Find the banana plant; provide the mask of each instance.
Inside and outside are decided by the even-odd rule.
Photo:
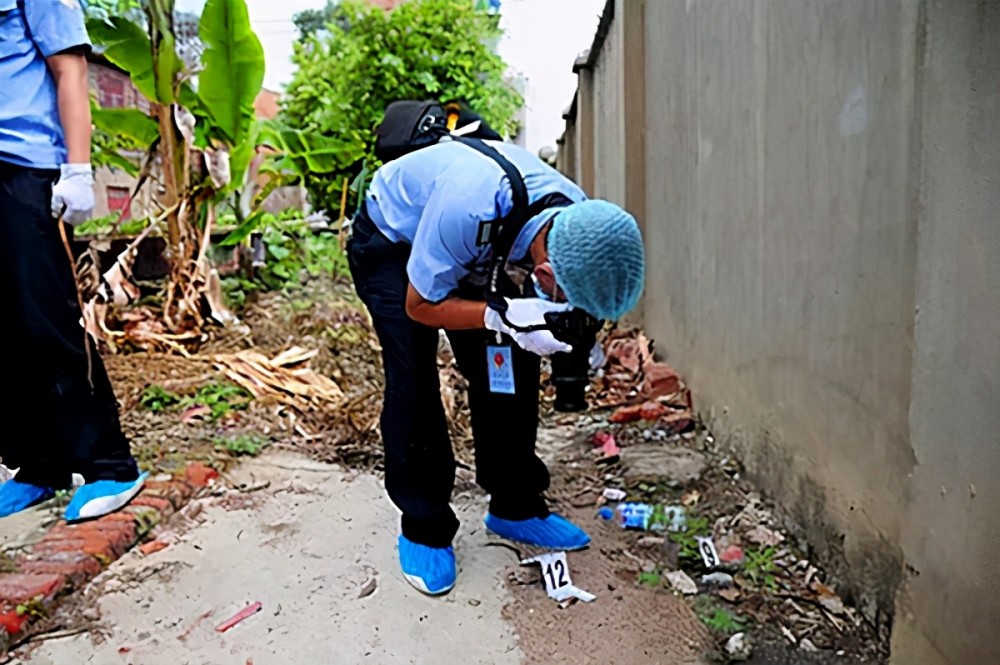
[[[137,90],[153,103],[150,116],[136,109],[94,109],[93,116],[97,128],[150,147],[144,164],[157,164],[162,212],[158,217],[166,226],[171,269],[164,301],[164,320],[172,332],[183,332],[202,325],[204,311],[216,312],[220,304],[206,301],[214,290],[206,252],[217,206],[224,202],[237,213],[238,227],[226,240],[226,244],[242,243],[262,222],[261,204],[275,187],[301,180],[309,173],[332,173],[344,168],[361,148],[349,139],[316,136],[272,122],[257,122],[253,106],[264,78],[264,56],[260,42],[251,27],[245,0],[207,0],[199,22],[200,62],[191,70],[177,54],[173,0],[140,0],[141,22],[106,14],[88,20],[88,31],[107,59],[128,73]],[[251,166],[258,149],[265,149],[264,163],[257,168]],[[261,173],[268,175],[268,185],[260,189],[255,176]]]
[[[238,199],[255,149],[255,117],[253,104],[264,79],[264,54],[259,40],[251,27],[245,0],[208,0],[199,21],[199,36],[204,45],[197,71],[188,70],[177,53],[173,0],[141,0],[142,23],[115,15],[88,20],[88,33],[109,61],[126,71],[139,92],[151,100],[153,110],[149,116],[135,109],[102,109],[94,111],[94,124],[102,130],[127,136],[148,146],[159,168],[161,220],[165,220],[171,269],[164,304],[164,320],[175,333],[203,323],[204,297],[211,276],[206,255],[216,205],[227,199]]]
[[[261,205],[275,189],[284,185],[301,184],[307,175],[326,175],[335,173],[353,161],[359,150],[363,149],[363,143],[347,138],[328,137],[291,128],[277,120],[258,121],[254,129],[254,143],[262,150],[264,158],[254,173],[247,175],[266,175],[267,185],[257,190],[246,188],[237,211],[238,226],[220,244],[224,246],[240,244],[254,232],[261,230],[261,225],[265,217]]]

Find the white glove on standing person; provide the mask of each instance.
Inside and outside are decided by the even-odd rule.
[[[93,172],[91,164],[62,164],[59,181],[54,185],[52,193],[52,214],[56,218],[62,215],[63,221],[73,226],[77,226],[91,217],[95,203]]]
[[[559,352],[571,352],[573,347],[556,339],[549,329],[526,333],[516,331],[505,324],[499,312],[487,306],[484,321],[485,327],[492,331],[508,335],[524,350],[542,356],[546,356]],[[562,312],[571,309],[570,305],[549,302],[538,298],[525,298],[521,299],[506,299],[507,307],[506,317],[512,324],[524,327],[545,324],[544,315],[551,312]]]

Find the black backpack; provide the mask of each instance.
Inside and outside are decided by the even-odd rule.
[[[477,114],[460,102],[439,103],[434,101],[399,100],[388,104],[382,121],[375,132],[376,136],[374,151],[377,158],[384,163],[391,161],[416,150],[438,143],[443,137],[451,135],[453,131],[464,136],[482,139],[501,141],[502,137],[495,131]]]

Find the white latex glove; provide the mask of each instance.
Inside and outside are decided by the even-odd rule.
[[[542,356],[546,356],[559,352],[571,352],[573,347],[556,339],[549,330],[524,333],[512,329],[503,322],[499,312],[487,307],[484,319],[485,327],[492,331],[508,335],[524,350]],[[514,325],[526,327],[545,323],[544,314],[551,312],[560,312],[570,310],[570,305],[550,302],[537,298],[525,298],[521,299],[506,299],[508,307],[506,317]]]
[[[90,218],[95,204],[93,172],[91,164],[63,164],[61,168],[61,175],[52,192],[52,215],[57,218],[62,214],[64,222],[76,226]]]

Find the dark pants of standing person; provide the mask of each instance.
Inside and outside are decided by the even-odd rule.
[[[382,349],[386,388],[380,426],[385,450],[385,483],[390,498],[402,513],[402,534],[412,541],[434,547],[449,546],[458,529],[458,521],[449,504],[454,482],[456,465],[441,399],[437,361],[439,330],[416,323],[404,312],[408,281],[406,267],[411,247],[404,243],[394,244],[384,237],[362,211],[358,213],[348,245],[348,258],[356,290],[369,311]],[[496,333],[480,330],[447,332],[458,367],[467,381],[476,459],[477,482],[490,496],[490,513],[510,521],[549,515],[543,495],[549,484],[549,472],[534,451],[537,430],[540,358],[512,345],[512,359],[515,381],[515,395],[490,393],[487,366],[487,346],[496,343]]]
[[[50,207],[52,187],[59,172],[27,169],[0,162],[0,286],[5,310],[7,383],[11,388],[2,399],[5,432],[0,438],[0,456],[7,468],[20,468],[17,481],[58,489],[70,487],[72,473],[80,473],[88,483],[98,480],[130,481],[138,478],[138,470],[120,426],[116,400],[104,366],[92,340],[87,337],[92,361],[90,383],[84,333],[73,272]]]

